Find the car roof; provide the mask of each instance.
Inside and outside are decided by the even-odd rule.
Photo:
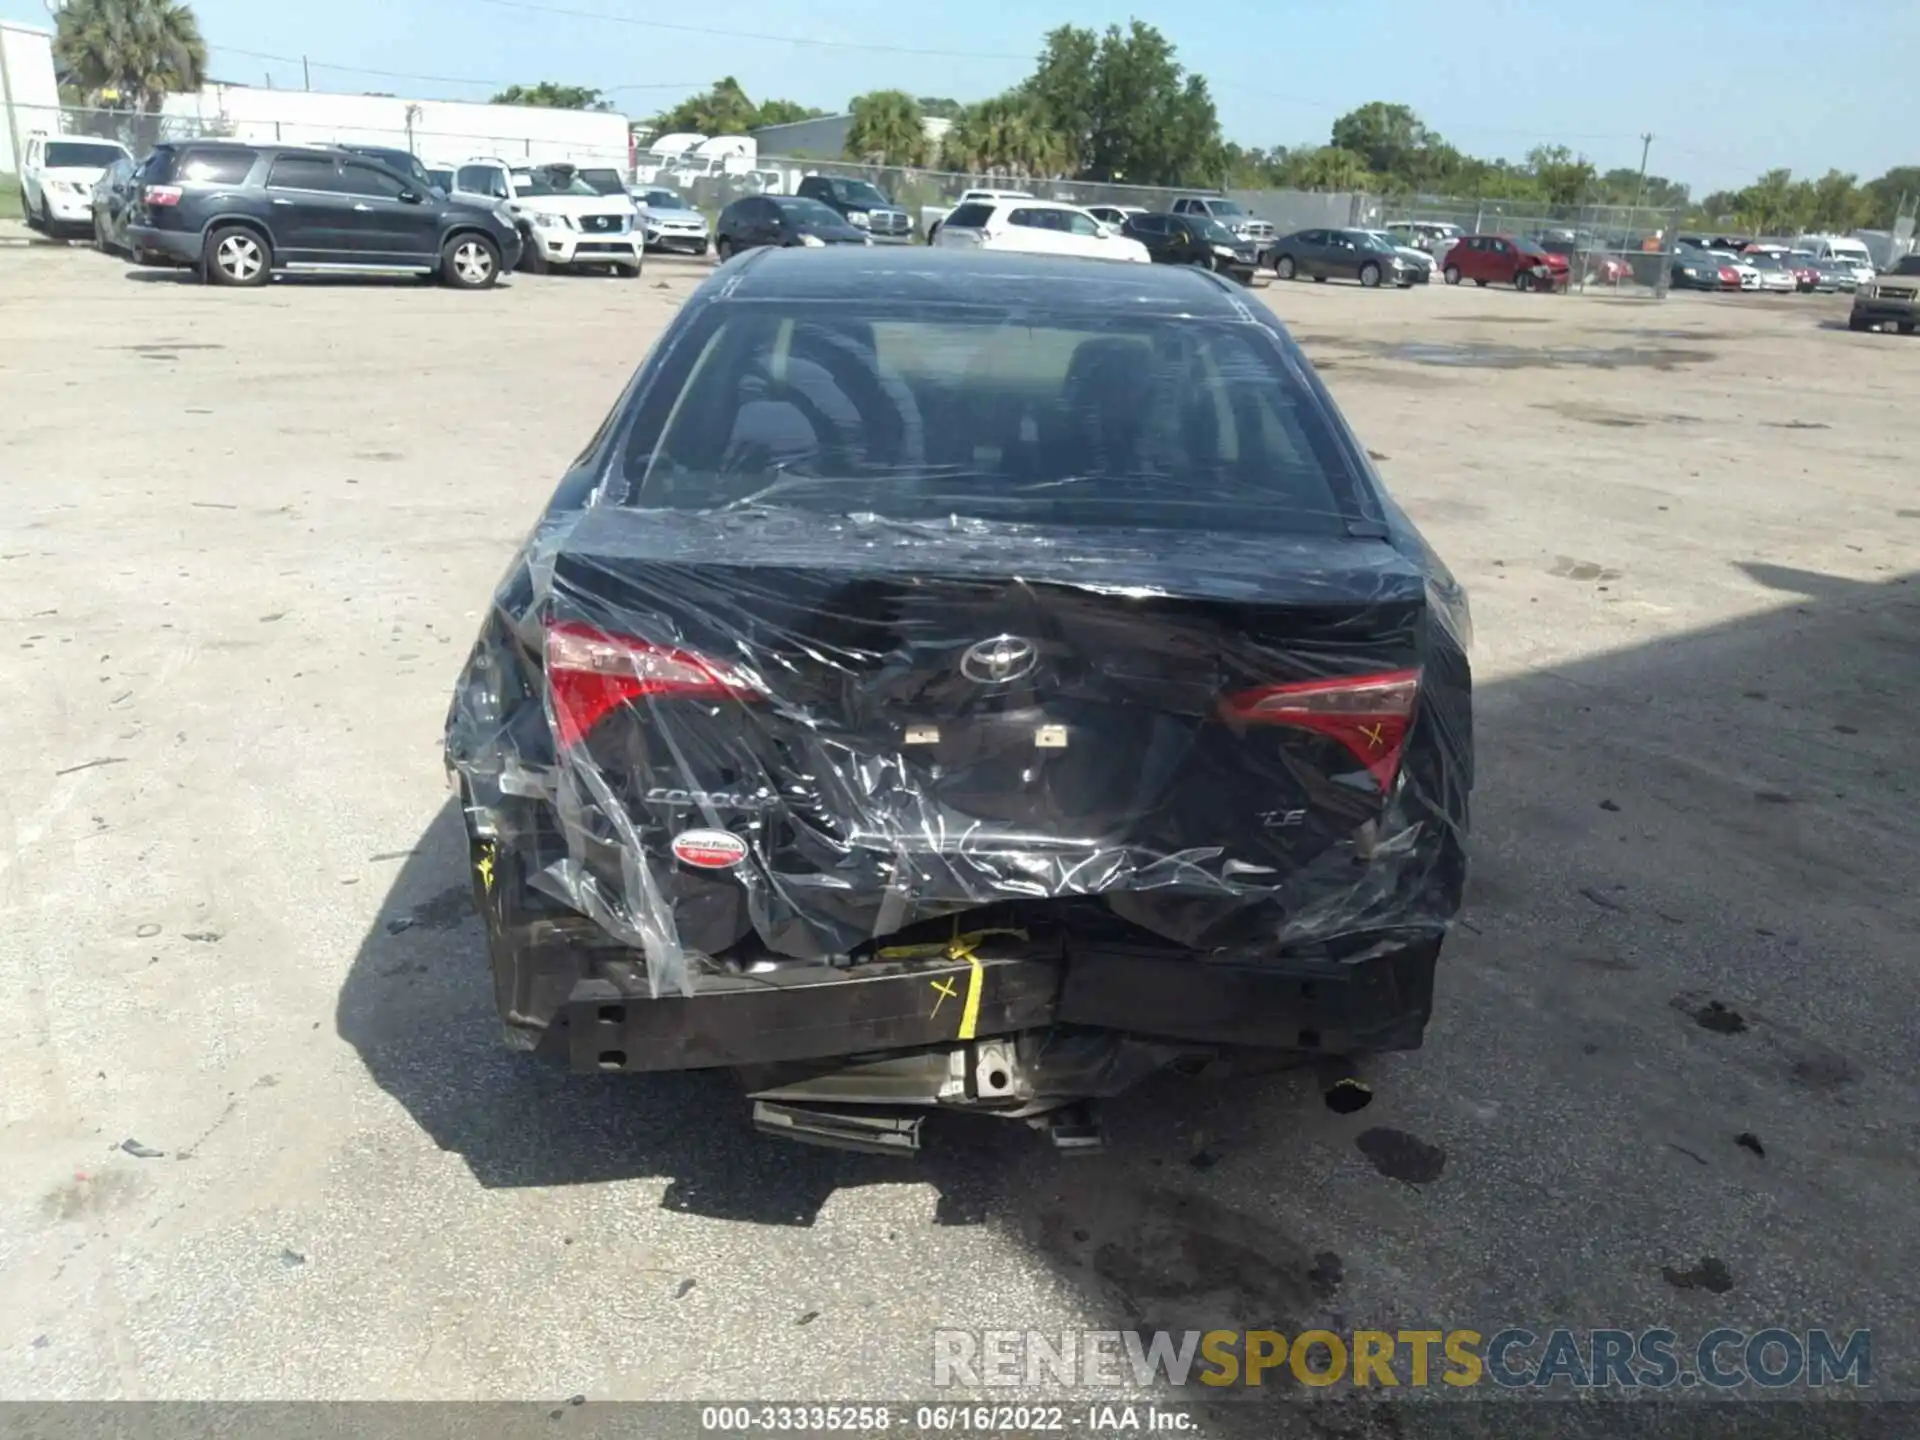
[[[756,250],[736,274],[715,276],[722,297],[744,301],[797,300],[807,302],[863,299],[993,309],[1017,307],[1038,312],[1096,310],[1108,313],[1188,314],[1221,320],[1254,319],[1237,288],[1195,267],[1133,264],[1109,260],[941,247],[832,247],[817,251],[770,247]]]

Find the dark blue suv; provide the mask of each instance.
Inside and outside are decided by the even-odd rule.
[[[131,249],[151,263],[194,266],[209,283],[239,286],[263,285],[276,273],[437,275],[454,288],[485,289],[518,263],[521,240],[512,216],[499,206],[446,196],[376,159],[337,149],[195,141],[160,145],[140,168],[128,231]]]

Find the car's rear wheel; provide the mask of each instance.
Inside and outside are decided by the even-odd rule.
[[[1449,265],[1443,270],[1443,279],[1447,285],[1457,285],[1461,278],[1461,273],[1457,266]]]
[[[271,276],[272,263],[270,246],[258,232],[242,226],[228,226],[215,228],[204,241],[203,266],[208,283],[225,286],[252,287],[266,284]]]
[[[1282,280],[1293,280],[1296,275],[1296,265],[1293,257],[1282,254],[1275,263],[1275,271],[1278,278]]]
[[[442,249],[441,277],[449,287],[474,290],[489,288],[498,280],[501,266],[499,250],[489,238],[475,233],[466,233],[453,236]]]
[[[716,241],[715,252],[719,262],[724,263],[730,259],[734,253],[734,248],[730,238],[722,237]]]
[[[1380,285],[1382,274],[1380,267],[1371,261],[1361,267],[1358,278],[1363,287],[1370,288],[1376,288]]]

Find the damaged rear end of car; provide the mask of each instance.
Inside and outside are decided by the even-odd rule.
[[[1464,597],[1385,493],[1319,382],[1274,320],[1209,275],[1014,257],[903,251],[842,256],[757,256],[724,270],[687,304],[571,473],[503,579],[453,699],[446,755],[464,810],[500,1009],[511,1042],[588,1072],[724,1067],[740,1074],[764,1130],[863,1149],[912,1150],[924,1114],[956,1107],[1033,1120],[1070,1149],[1098,1137],[1085,1108],[1158,1070],[1306,1059],[1341,1075],[1360,1054],[1417,1047],[1431,1012],[1434,966],[1463,887],[1472,741]]]

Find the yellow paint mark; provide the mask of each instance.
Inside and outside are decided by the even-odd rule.
[[[939,996],[934,1005],[931,1017],[936,1017],[945,999],[955,997],[957,989],[950,977],[929,981],[931,988],[935,990]]]
[[[1366,737],[1374,749],[1384,748],[1384,724],[1377,723],[1371,726],[1359,726],[1359,732]]]
[[[477,864],[477,872],[482,880],[485,892],[490,894],[493,888],[495,867],[493,846],[488,845],[484,850]]]
[[[988,928],[953,937],[949,942],[886,947],[877,952],[877,959],[893,961],[941,957],[950,961],[966,960],[969,964],[968,987],[962,1010],[957,1038],[965,1041],[976,1038],[983,983],[984,966],[976,953],[978,945],[992,936],[1006,936],[1024,941],[1029,938],[1027,931],[1008,928]],[[928,982],[938,995],[932,1014],[936,1016],[945,1000],[957,992],[950,976]]]

